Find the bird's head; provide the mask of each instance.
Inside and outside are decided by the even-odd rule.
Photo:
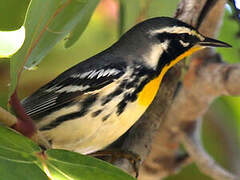
[[[165,17],[159,17],[155,18],[149,19],[138,24],[127,32],[120,40],[124,42],[125,46],[129,52],[133,52],[133,56],[141,56],[145,64],[154,68],[157,70],[161,71],[164,66],[169,68],[182,59],[187,56],[198,50],[202,49],[206,47],[232,47],[228,44],[211,38],[206,37],[198,32],[195,28],[183,22],[173,18]]]

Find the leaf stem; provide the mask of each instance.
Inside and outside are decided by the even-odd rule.
[[[18,118],[17,122],[13,125],[11,127],[13,128],[24,135],[28,137],[32,137],[36,134],[37,130],[31,118],[26,114],[25,110],[21,104],[18,98],[17,93],[19,82],[20,77],[24,69],[24,65],[25,65],[34,48],[35,48],[43,34],[47,31],[49,25],[60,12],[68,5],[69,5],[72,0],[67,0],[63,5],[58,8],[46,24],[39,34],[36,39],[31,45],[27,52],[22,65],[18,72],[17,76],[17,80],[16,87],[14,92],[11,96],[9,102],[16,114]]]
[[[27,63],[28,59],[30,56],[34,48],[36,47],[44,33],[48,30],[49,25],[53,22],[54,18],[66,7],[70,4],[72,0],[67,0],[67,2],[66,2],[56,10],[54,14],[50,18],[44,27],[36,38],[36,39],[31,45],[25,56],[24,61],[21,68],[20,69],[18,73],[17,85],[16,89],[17,89],[19,82],[20,77],[24,69],[25,64]]]
[[[10,98],[9,103],[12,107],[18,118],[18,121],[13,125],[11,127],[24,135],[28,137],[30,137],[34,136],[35,133],[36,135],[37,130],[35,126],[35,125],[30,117],[26,114],[25,110],[21,104],[18,98],[17,93],[16,91],[15,91]]]

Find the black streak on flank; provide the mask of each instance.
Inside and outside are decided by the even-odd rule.
[[[141,91],[144,87],[149,81],[150,80],[145,80],[139,85],[141,86],[137,87],[133,93],[127,93],[125,94],[123,100],[116,106],[118,107],[117,114],[120,115],[125,109],[128,103],[133,102],[137,100],[137,96],[140,91],[141,93]]]
[[[92,113],[92,117],[97,117],[102,111],[103,110],[98,110]]]
[[[103,106],[104,105],[110,102],[114,97],[119,95],[123,92],[122,88],[118,88],[104,98],[101,105]]]
[[[103,122],[107,120],[110,116],[112,114],[107,114],[109,115],[104,116],[102,119]]]
[[[127,101],[123,100],[118,104],[118,108],[117,113],[119,115],[124,111],[127,104]]]
[[[59,117],[54,121],[47,125],[40,128],[40,130],[49,130],[59,125],[63,122],[69,120],[71,120],[79,118],[85,115],[93,104],[97,100],[98,94],[93,94],[95,95],[90,95],[85,99],[81,103],[81,107],[80,111],[67,114],[63,116]]]
[[[137,100],[138,93],[140,93],[146,84],[152,79],[153,79],[153,77],[149,75],[149,77],[142,81],[140,85],[135,89],[133,93],[126,93],[124,96],[123,100],[118,104],[118,108],[117,113],[119,115],[124,111],[128,103],[133,102]]]
[[[135,90],[131,93],[125,93],[124,96],[123,100],[117,105],[118,109],[117,110],[117,115],[120,115],[125,109],[128,103],[133,102],[137,100],[138,93],[141,92],[145,85],[151,80],[155,77],[155,72],[146,68],[141,68],[143,69],[136,69],[134,72],[135,78],[134,80],[130,82],[126,85],[127,89],[130,88],[135,88]],[[142,79],[140,85],[139,83],[140,79],[141,76],[146,76],[146,78]]]
[[[139,77],[136,77],[135,79],[127,84],[126,89],[133,88],[131,87],[136,87],[139,81]]]
[[[115,97],[121,94],[124,90],[127,83],[127,79],[124,79],[121,84],[120,84],[118,88],[117,88],[111,93],[102,99],[102,103],[101,105],[103,106],[110,102]]]

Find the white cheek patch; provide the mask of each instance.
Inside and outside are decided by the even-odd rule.
[[[161,42],[162,49],[165,51],[167,51],[170,41],[169,40],[165,40],[162,44]]]
[[[143,56],[146,61],[151,67],[155,68],[157,64],[159,59],[164,52],[165,51],[167,51],[170,41],[169,40],[165,40],[165,41],[159,44],[153,45],[150,50],[149,52],[148,52]]]
[[[189,42],[185,42],[181,40],[179,41],[183,47],[187,47],[191,44]]]

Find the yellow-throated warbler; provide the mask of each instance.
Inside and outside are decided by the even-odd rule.
[[[152,102],[159,88],[162,79],[167,70],[179,61],[196,51],[208,46],[217,47],[231,47],[226,43],[203,36],[195,29],[189,25],[176,19],[165,17],[158,17],[147,20],[136,25],[121,37],[117,42],[107,49],[100,53],[76,65],[63,73],[28,97],[22,103],[28,115],[35,120],[37,126],[47,140],[51,143],[54,148],[61,148],[75,151],[87,154],[102,149],[116,140],[128,130],[141,116]]]

